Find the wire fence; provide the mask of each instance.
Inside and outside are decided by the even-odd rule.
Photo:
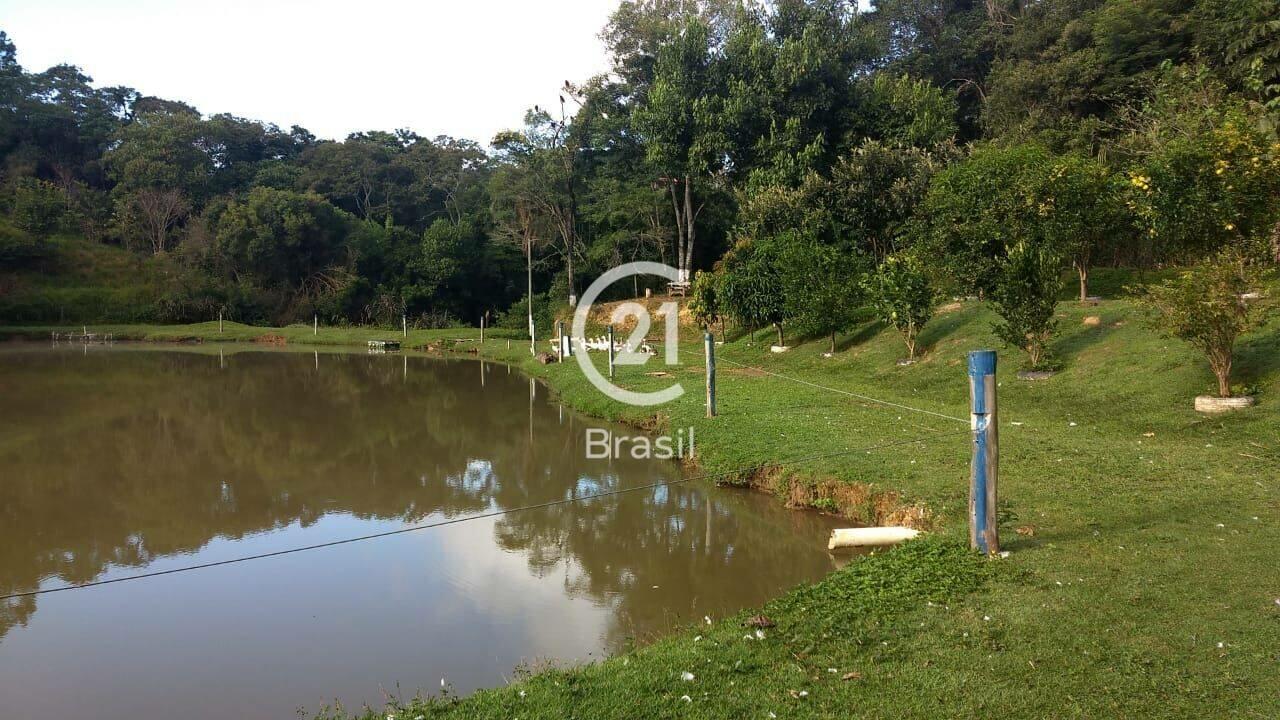
[[[969,432],[965,430],[942,433],[931,437],[907,439],[813,454],[757,464],[733,469],[633,487],[571,497],[460,517],[402,528],[269,552],[179,567],[51,588],[46,588],[0,595],[0,601],[90,588],[196,571],[368,541],[522,512],[596,499],[616,496],[696,481],[736,476],[766,469],[878,450],[920,442],[935,437],[952,436]]]

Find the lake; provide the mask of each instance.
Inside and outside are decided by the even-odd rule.
[[[652,639],[680,626],[762,603],[794,584],[820,578],[834,567],[825,547],[830,519],[783,509],[775,499],[693,481],[614,496],[573,501],[349,544],[152,578],[0,601],[0,716],[10,720],[62,718],[283,718],[339,701],[350,708],[447,686],[459,693],[510,682],[519,666],[589,661]],[[563,409],[545,387],[504,366],[473,360],[235,346],[56,345],[0,343],[0,596],[243,557],[648,484],[679,481],[682,470],[672,461],[586,460],[584,432],[599,427],[636,434]]]

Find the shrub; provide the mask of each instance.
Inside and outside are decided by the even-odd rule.
[[[1044,243],[1020,242],[1012,247],[1000,263],[991,292],[991,300],[1002,321],[993,326],[997,336],[1012,347],[1016,347],[1026,352],[1031,370],[1048,368],[1048,343],[1056,327],[1054,316],[1057,298],[1063,287],[1064,259],[1056,249]]]
[[[1232,389],[1230,380],[1235,342],[1240,335],[1257,326],[1263,319],[1265,304],[1246,299],[1246,293],[1257,290],[1263,278],[1260,270],[1246,261],[1241,254],[1229,250],[1195,265],[1183,272],[1176,278],[1147,288],[1140,298],[1149,311],[1152,325],[1166,335],[1184,340],[1204,352],[1217,379],[1219,397],[1231,397]]]
[[[20,179],[15,183],[12,210],[13,223],[19,228],[38,238],[46,237],[58,229],[67,211],[67,202],[64,193],[56,186],[49,182],[28,177]]]
[[[0,223],[0,266],[9,269],[28,264],[48,256],[51,250],[50,244],[29,234],[4,223]]]

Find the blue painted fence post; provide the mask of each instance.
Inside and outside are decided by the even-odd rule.
[[[717,416],[716,391],[716,374],[714,344],[714,336],[709,332],[705,332],[704,337],[705,369],[706,379],[706,417],[711,418]]]
[[[973,433],[969,507],[971,547],[987,554],[999,553],[997,518],[998,454],[998,415],[997,410],[996,351],[980,350],[968,353],[968,366],[971,402],[971,426]]]

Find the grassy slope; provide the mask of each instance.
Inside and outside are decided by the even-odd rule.
[[[120,320],[153,317],[152,309],[169,275],[176,271],[172,259],[148,257],[117,247],[89,241],[74,235],[58,235],[49,239],[50,256],[19,270],[0,273],[0,317],[21,321],[63,319],[68,322],[108,318]],[[0,224],[8,223],[0,217]]]
[[[1067,369],[1049,382],[1029,383],[1015,380],[1016,358],[1005,352],[1001,369],[1002,505],[1005,517],[1006,578],[952,603],[950,612],[910,612],[884,624],[889,646],[866,641],[855,629],[822,648],[843,671],[854,668],[873,680],[853,688],[828,682],[824,690],[847,702],[839,713],[823,703],[786,703],[788,714],[832,715],[968,716],[991,712],[1016,717],[1216,716],[1275,717],[1280,711],[1280,523],[1280,420],[1275,403],[1280,390],[1280,321],[1245,339],[1239,350],[1239,380],[1263,388],[1263,405],[1236,415],[1210,420],[1191,411],[1191,397],[1212,384],[1205,363],[1188,348],[1143,329],[1128,301],[1109,301],[1094,309],[1061,305],[1063,333],[1055,346]],[[698,375],[690,372],[686,397],[663,409],[671,426],[697,426],[703,466],[710,471],[803,455],[817,449],[866,446],[951,429],[950,421],[865,403],[773,377],[736,374],[725,361],[720,378],[721,418],[703,420]],[[965,350],[994,345],[990,311],[974,303],[937,318],[924,335],[932,350],[924,363],[902,369],[893,364],[902,351],[893,335],[870,325],[842,341],[838,357],[824,360],[820,341],[777,356],[739,340],[720,350],[725,359],[963,418],[967,402],[962,365]],[[943,516],[942,536],[960,538],[966,499],[967,437],[960,436],[791,467],[804,475],[875,481],[924,501]],[[788,695],[776,677],[802,665],[810,675],[821,666],[761,649],[750,677],[737,679],[784,703]],[[592,412],[637,420],[636,410],[614,406],[586,387],[572,365],[544,369],[568,400]],[[680,694],[676,675],[691,632],[640,653],[656,656],[666,692]],[[582,695],[626,696],[635,683],[597,669],[576,674]],[[478,694],[450,710],[461,715],[503,716],[512,690]],[[729,697],[743,691],[711,677],[705,707],[688,713],[710,717],[736,715]],[[521,710],[521,717],[564,717],[575,705],[569,701]],[[640,390],[670,383],[628,368],[620,383]],[[825,612],[790,607],[785,616],[794,628]],[[1080,321],[1088,313],[1102,316],[1101,327],[1084,327]],[[827,582],[840,586],[853,580],[838,572]],[[1012,533],[1014,526],[1031,526],[1033,537]]]
[[[1191,411],[1191,396],[1208,388],[1212,379],[1201,358],[1177,342],[1158,339],[1140,326],[1130,303],[1118,299],[1087,310],[1064,303],[1058,351],[1067,369],[1049,382],[1029,383],[1014,380],[1015,357],[1002,352],[1001,409],[1003,540],[1011,558],[993,563],[977,562],[948,542],[930,541],[854,563],[815,586],[798,589],[765,609],[779,625],[762,640],[747,640],[736,618],[689,630],[631,654],[588,667],[540,674],[518,685],[407,709],[416,714],[497,717],[790,717],[963,717],[989,714],[1010,717],[1276,717],[1280,711],[1280,484],[1280,320],[1244,340],[1240,349],[1239,380],[1264,390],[1259,408],[1212,420]],[[836,358],[823,359],[824,342],[814,342],[777,356],[737,338],[721,349],[720,418],[702,418],[699,356],[672,373],[686,384],[686,396],[660,409],[659,424],[697,427],[701,467],[710,472],[841,448],[856,448],[961,429],[960,423],[881,406],[733,367],[732,361],[958,417],[965,415],[964,351],[994,344],[989,310],[972,303],[933,321],[923,339],[932,349],[923,363],[901,369],[892,363],[902,352],[894,334],[869,325],[843,338]],[[833,477],[877,483],[929,504],[941,517],[941,540],[961,539],[968,463],[967,438],[963,434],[787,467],[804,478]],[[520,341],[489,340],[483,354],[519,363],[549,381],[568,402],[594,414],[644,422],[653,412],[613,404],[587,385],[575,365],[535,366]],[[619,385],[654,390],[673,381],[630,366],[619,373]],[[387,332],[325,329],[322,342],[358,342]],[[153,338],[207,335],[207,325],[151,331]],[[309,327],[278,330],[293,342],[312,342]],[[1101,315],[1101,327],[1081,326],[1085,314]],[[411,344],[457,333],[414,334]],[[1031,526],[1035,535],[1014,534],[1013,526]],[[264,331],[236,328],[236,338]]]

